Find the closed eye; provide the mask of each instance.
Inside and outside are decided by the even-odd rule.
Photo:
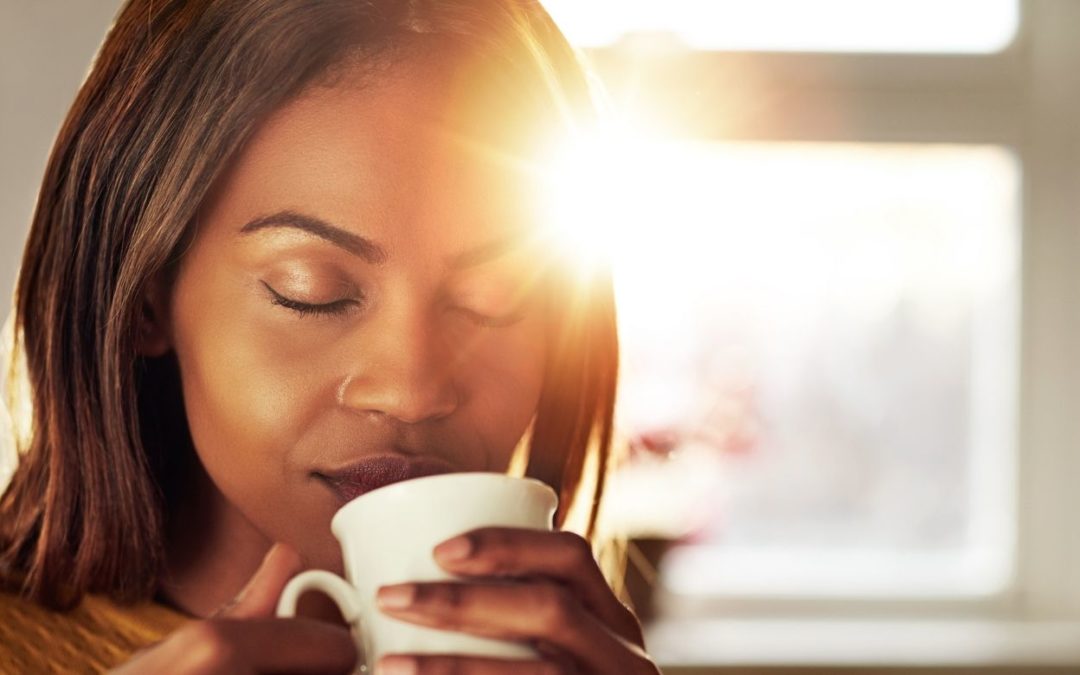
[[[469,320],[480,327],[491,328],[504,328],[517,324],[525,318],[525,312],[517,312],[495,316],[483,314],[467,308],[461,307],[455,307],[454,309],[465,316]]]
[[[270,295],[272,304],[280,306],[293,311],[302,316],[328,316],[344,314],[352,308],[361,306],[362,299],[352,298],[344,298],[325,303],[308,303],[284,296],[265,282],[261,282]]]

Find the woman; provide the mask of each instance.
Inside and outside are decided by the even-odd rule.
[[[273,619],[271,610],[285,581],[305,566],[341,571],[340,553],[327,525],[342,499],[342,480],[372,487],[423,473],[465,470],[508,471],[517,463],[561,492],[560,523],[581,512],[591,534],[610,446],[617,348],[610,285],[602,276],[563,270],[538,221],[536,157],[588,118],[588,87],[572,52],[544,11],[532,0],[132,0],[123,7],[60,133],[45,178],[17,284],[15,364],[25,361],[32,421],[15,411],[20,461],[0,504],[0,549],[9,592],[4,596],[0,653],[10,668],[105,669],[126,661],[123,672],[345,672],[357,659],[347,631],[309,607],[309,618]],[[393,655],[378,666],[386,672],[657,672],[643,651],[639,624],[608,588],[583,538],[568,534],[483,529],[437,550],[440,563],[471,582],[384,590],[383,610],[410,622],[534,643],[544,659],[513,664],[465,657]]]

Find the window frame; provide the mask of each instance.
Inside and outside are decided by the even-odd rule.
[[[1080,619],[1080,529],[1070,528],[1069,513],[1080,512],[1080,492],[1069,484],[1080,476],[1080,456],[1070,450],[1080,444],[1080,411],[1070,411],[1070,401],[1080,406],[1080,338],[1080,297],[1080,285],[1072,270],[1070,251],[1080,250],[1080,227],[1073,226],[1069,215],[1080,212],[1080,177],[1080,124],[1080,80],[1069,72],[1080,60],[1080,46],[1072,43],[1067,26],[1080,25],[1080,4],[1062,0],[1021,0],[1017,38],[1004,50],[989,54],[917,54],[691,52],[622,46],[586,50],[590,61],[617,97],[632,76],[634,90],[650,92],[634,102],[647,119],[702,140],[959,143],[1003,145],[1015,151],[1021,170],[1018,436],[1015,440],[1016,547],[1013,582],[1002,592],[980,597],[940,598],[676,597],[660,592],[661,616],[676,617],[884,614],[897,617],[952,616],[1022,619]],[[784,102],[798,100],[798,115],[784,114]],[[713,113],[705,122],[692,116],[703,109]],[[837,101],[842,101],[844,115],[837,116]]]

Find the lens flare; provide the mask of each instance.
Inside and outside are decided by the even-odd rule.
[[[641,201],[642,192],[651,192],[653,187],[647,173],[653,159],[649,156],[648,146],[639,135],[628,132],[598,132],[585,135],[579,134],[559,145],[546,162],[544,209],[544,230],[559,254],[580,270],[592,270],[611,267],[618,252],[626,245],[637,240],[644,220],[637,208]]]

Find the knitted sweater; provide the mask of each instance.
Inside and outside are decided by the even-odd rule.
[[[150,603],[136,606],[121,606],[101,596],[88,596],[75,609],[65,612],[52,611],[14,593],[0,589],[0,674],[101,673],[124,662],[133,652],[160,640],[189,619],[163,605]]]

